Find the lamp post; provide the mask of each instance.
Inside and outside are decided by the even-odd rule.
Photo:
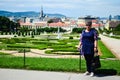
[[[23,63],[25,69],[26,61],[25,49],[24,50],[24,59],[23,57],[24,61],[23,59],[24,63],[24,65]]]

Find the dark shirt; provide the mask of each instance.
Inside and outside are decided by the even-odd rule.
[[[81,35],[80,39],[82,46],[82,54],[94,54],[94,41],[98,39],[97,32],[95,29],[91,29],[89,32],[85,32],[85,30],[83,30]]]

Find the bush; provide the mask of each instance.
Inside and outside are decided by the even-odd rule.
[[[116,35],[120,35],[120,31],[113,31],[113,34]]]
[[[34,35],[32,35],[31,38],[34,38]]]
[[[17,37],[17,35],[14,35],[14,37]]]
[[[81,36],[76,36],[78,38]]]
[[[52,54],[52,50],[46,50],[45,53],[50,54]]]
[[[73,39],[72,35],[71,37],[70,35],[69,39]]]
[[[5,39],[1,42],[8,44],[14,44],[15,42],[15,40],[13,39]]]
[[[72,33],[82,33],[82,30],[85,28],[73,28]]]
[[[26,52],[30,52],[30,49],[19,49],[18,52],[20,53],[24,53],[24,50]]]

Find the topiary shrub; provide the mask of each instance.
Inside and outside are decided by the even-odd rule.
[[[31,38],[34,38],[34,35],[31,35]]]
[[[20,53],[24,53],[24,50],[26,52],[30,52],[30,49],[19,49],[18,52]]]
[[[72,35],[71,37],[70,35],[69,39],[73,39]]]

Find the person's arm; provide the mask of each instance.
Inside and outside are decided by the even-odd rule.
[[[79,43],[77,48],[80,49],[82,44],[82,34],[81,34]]]
[[[78,49],[80,49],[82,44],[81,41],[80,41],[78,45]]]
[[[98,49],[98,41],[96,39],[94,42],[94,51],[97,51]]]
[[[94,44],[94,50],[95,52],[98,51],[98,34],[96,30],[94,33],[94,41],[95,39]]]

